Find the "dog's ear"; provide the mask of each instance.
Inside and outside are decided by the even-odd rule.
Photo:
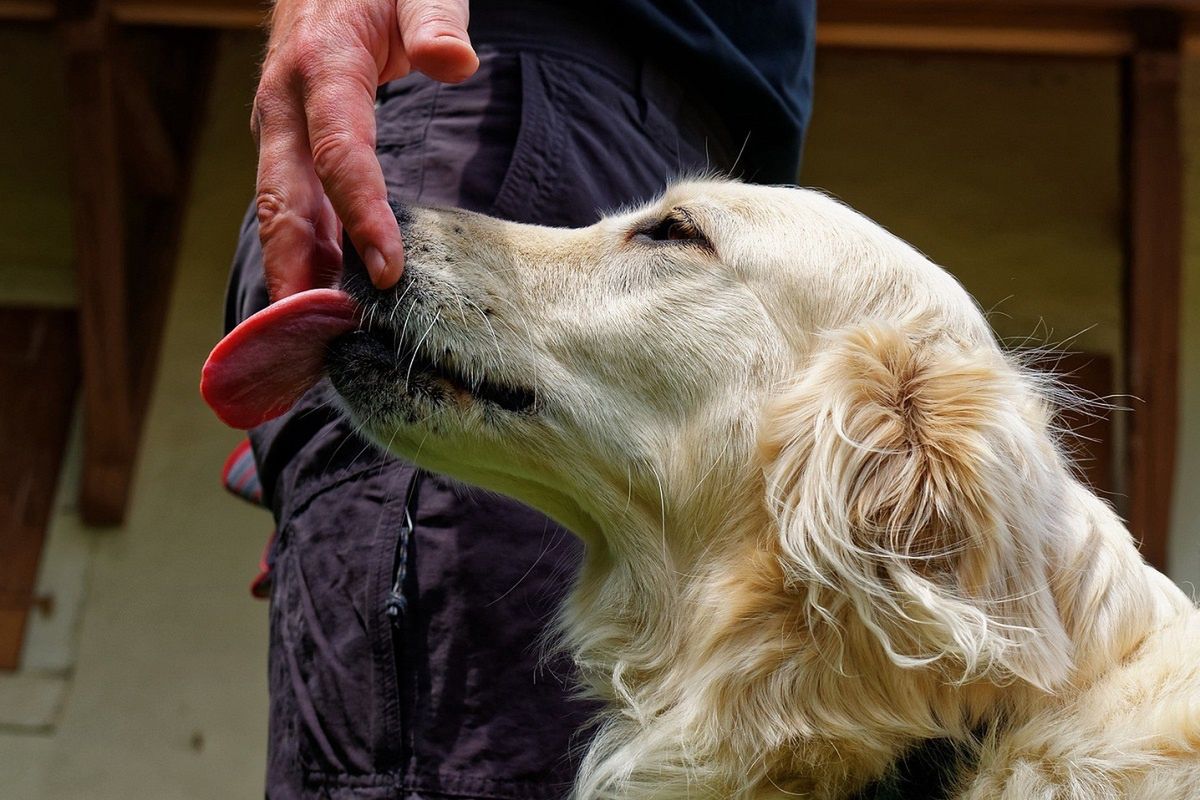
[[[936,665],[956,680],[1021,678],[1046,689],[1064,680],[1071,663],[1071,646],[1048,587],[1048,563],[1067,474],[1050,433],[1048,409],[1029,378],[992,345],[966,345],[940,333],[921,339],[896,326],[863,325],[827,335],[797,382],[770,405],[763,424],[762,449],[770,503],[780,528],[782,561],[791,586],[803,596],[815,621],[841,626],[861,621],[897,665]]]

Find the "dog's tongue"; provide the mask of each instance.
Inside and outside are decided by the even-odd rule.
[[[203,398],[222,421],[236,428],[252,428],[286,412],[324,374],[327,345],[335,338],[357,327],[356,309],[348,295],[336,289],[313,289],[289,296],[269,306],[243,321],[214,347],[203,368],[200,387]]]

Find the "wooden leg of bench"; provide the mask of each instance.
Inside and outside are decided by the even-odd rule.
[[[81,509],[85,521],[95,524],[114,524],[122,521],[130,488],[136,431],[132,414],[124,216],[112,24],[102,3],[92,15],[62,21],[61,30],[67,51],[70,161],[72,179],[74,238],[79,291],[81,352],[83,379],[83,470],[81,478]]]
[[[1181,25],[1177,13],[1147,10],[1133,15],[1137,46],[1124,65],[1124,160],[1127,212],[1127,284],[1125,317],[1128,391],[1133,397],[1128,436],[1127,468],[1130,528],[1141,541],[1142,554],[1156,567],[1165,569],[1172,493],[1175,474],[1178,415],[1178,365],[1183,217],[1181,136],[1179,110],[1181,71]]]
[[[78,375],[76,316],[73,311],[26,308],[0,308],[0,446],[6,457],[0,460],[0,670],[17,668],[27,619],[31,609],[52,603],[52,598],[36,597],[35,588],[43,542],[51,516],[60,465],[75,404]]]

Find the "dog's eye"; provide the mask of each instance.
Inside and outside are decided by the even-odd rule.
[[[696,225],[688,213],[681,209],[675,209],[666,217],[660,221],[638,231],[637,236],[646,240],[658,242],[693,242],[709,246],[708,240]]]
[[[647,237],[654,241],[681,240],[689,240],[699,238],[697,228],[686,219],[666,218],[660,222],[647,232]]]

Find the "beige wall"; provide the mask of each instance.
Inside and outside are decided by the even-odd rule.
[[[801,182],[829,190],[909,240],[956,273],[979,299],[1001,336],[1018,343],[1059,344],[1110,353],[1120,362],[1119,294],[1121,263],[1118,216],[1117,70],[1112,64],[1066,60],[1013,61],[1008,59],[823,53],[818,61],[816,111]],[[0,299],[60,304],[73,303],[67,194],[65,109],[61,66],[49,33],[0,31],[0,123],[0,287]],[[1193,311],[1200,308],[1200,168],[1189,158],[1187,173],[1188,224],[1185,263],[1181,443],[1170,569],[1176,580],[1200,582],[1200,494],[1190,488],[1200,477],[1200,320]],[[1200,151],[1200,61],[1188,68],[1184,107],[1188,156]]]
[[[1118,71],[1114,64],[1050,59],[1029,61],[984,57],[914,56],[825,53],[818,57],[816,109],[800,182],[826,189],[884,224],[955,273],[988,311],[998,334],[1014,344],[1057,345],[1112,354],[1119,375],[1122,360],[1120,316],[1122,259],[1119,212]],[[1181,446],[1170,549],[1170,573],[1179,583],[1200,583],[1200,495],[1190,487],[1200,478],[1200,317],[1200,170],[1189,156],[1200,153],[1200,63],[1189,66],[1185,94],[1188,222],[1183,309]]]
[[[0,29],[0,148],[0,297],[6,302],[26,302],[60,306],[73,304],[75,291],[72,273],[68,192],[66,110],[64,66],[57,43],[48,30]]]
[[[1120,339],[1118,295],[1121,266],[1117,223],[1118,204],[1116,69],[1110,65],[1057,61],[1029,63],[987,58],[909,57],[832,53],[819,58],[814,118],[801,183],[824,188],[868,214],[956,273],[986,309],[1001,336],[1055,343],[1077,335],[1079,347],[1117,354]]]

